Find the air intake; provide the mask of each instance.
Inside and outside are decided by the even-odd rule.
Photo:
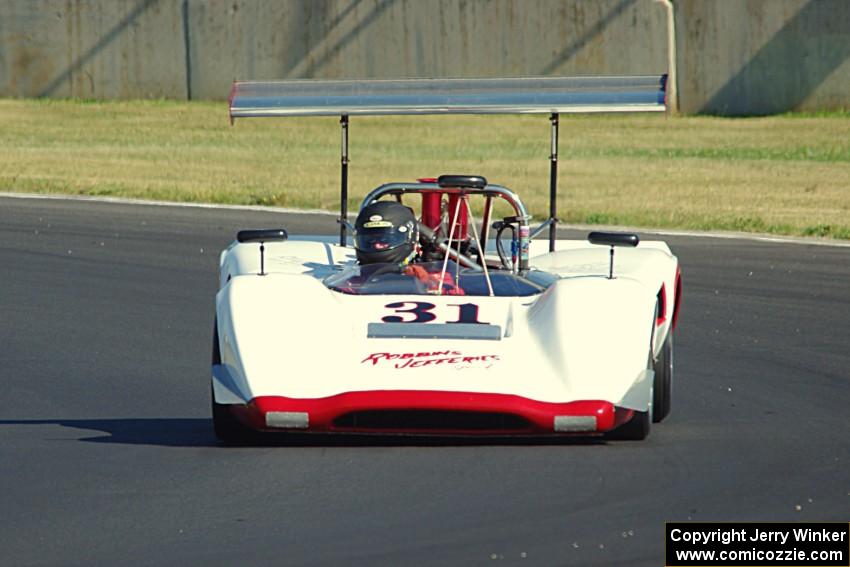
[[[341,429],[415,431],[445,431],[508,432],[530,431],[533,427],[526,419],[512,414],[491,412],[479,412],[428,410],[371,410],[346,413],[333,421],[334,427]]]

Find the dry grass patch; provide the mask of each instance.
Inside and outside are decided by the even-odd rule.
[[[559,213],[566,222],[692,229],[719,229],[850,238],[850,115],[833,115],[734,119],[653,115],[561,117]],[[339,126],[336,118],[242,120],[230,127],[224,103],[143,101],[107,102],[0,100],[0,118],[4,125],[0,158],[0,190],[122,196],[135,198],[333,209],[338,208]],[[537,218],[544,217],[548,208],[549,121],[543,116],[389,117],[351,119],[351,207],[356,207],[367,192],[380,183],[448,173],[477,173],[517,191]]]

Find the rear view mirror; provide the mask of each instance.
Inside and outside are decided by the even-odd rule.
[[[639,239],[638,235],[632,233],[616,232],[591,232],[588,236],[588,241],[592,244],[598,245],[621,246],[625,246],[636,247],[639,243]]]
[[[610,258],[608,279],[613,279],[614,253],[614,247],[620,246],[636,247],[639,243],[639,239],[638,235],[632,233],[614,232],[601,232],[595,231],[588,234],[588,240],[591,244],[598,245],[605,245],[610,246]]]
[[[276,229],[258,229],[242,230],[237,233],[237,241],[241,243],[254,242],[261,242],[286,241],[288,237],[288,233],[285,229],[280,228]]]
[[[262,276],[266,275],[264,268],[264,260],[265,242],[285,242],[288,238],[288,234],[286,230],[282,228],[276,229],[256,229],[242,230],[237,233],[237,241],[240,243],[253,243],[258,242],[260,245],[259,249],[260,253],[260,270],[259,275]]]

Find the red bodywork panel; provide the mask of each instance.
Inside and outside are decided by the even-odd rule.
[[[596,418],[597,430],[577,432],[584,435],[608,431],[629,420],[633,416],[633,411],[615,407],[611,402],[593,400],[556,403],[541,402],[518,396],[502,394],[434,391],[392,391],[350,392],[323,398],[300,399],[277,396],[260,396],[245,405],[237,405],[231,407],[239,419],[257,430],[277,430],[266,426],[266,413],[271,412],[301,412],[309,414],[309,428],[300,430],[309,432],[396,433],[481,435],[507,434],[512,435],[540,435],[565,434],[554,430],[554,416],[592,416]],[[507,429],[460,429],[432,427],[426,429],[396,428],[355,427],[334,422],[353,412],[378,412],[382,411],[422,411],[438,413],[504,415],[521,421],[524,426]]]

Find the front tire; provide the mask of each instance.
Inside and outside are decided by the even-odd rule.
[[[212,413],[214,433],[219,440],[225,444],[230,445],[237,445],[249,443],[254,439],[254,432],[239,421],[232,413],[229,406],[225,404],[217,404],[212,393]]]
[[[649,412],[633,411],[634,415],[629,421],[606,434],[606,439],[611,440],[617,440],[638,441],[646,439],[650,432],[652,419]]]
[[[646,439],[650,432],[652,422],[658,421],[654,419],[656,392],[657,384],[654,379],[651,394],[653,406],[646,411],[640,411],[634,410],[630,420],[605,434],[605,440],[615,440],[638,441]],[[654,368],[653,364],[652,349],[648,348],[647,369]]]
[[[671,409],[672,388],[673,374],[673,336],[672,331],[669,331],[658,357],[654,362],[653,367],[655,374],[653,388],[653,412],[652,421],[656,423],[660,422],[667,417]]]
[[[226,444],[242,444],[250,442],[253,436],[253,431],[239,421],[232,413],[229,405],[216,403],[214,391],[211,384],[211,410],[214,433],[219,440]],[[214,324],[212,346],[212,365],[221,364],[220,345],[216,318]]]

